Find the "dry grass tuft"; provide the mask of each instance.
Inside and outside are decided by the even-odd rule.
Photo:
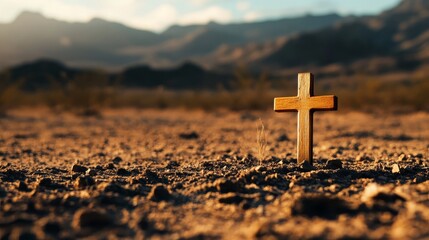
[[[259,120],[259,124],[257,127],[257,152],[258,158],[260,162],[260,165],[262,165],[262,162],[266,160],[268,156],[268,152],[267,149],[268,145],[267,144],[267,140],[264,123],[263,122],[260,118]]]

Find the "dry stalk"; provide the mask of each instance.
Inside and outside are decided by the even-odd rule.
[[[267,143],[266,136],[265,127],[262,120],[260,118],[259,120],[259,124],[257,127],[257,148],[258,158],[260,162],[260,165],[262,165],[262,161],[266,160],[268,155],[267,150]]]

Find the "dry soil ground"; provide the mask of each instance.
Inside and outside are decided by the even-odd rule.
[[[401,115],[375,115],[353,112],[317,113],[315,117],[315,170],[303,168],[295,163],[296,113],[235,113],[224,111],[206,112],[138,110],[115,110],[103,112],[102,118],[87,118],[64,114],[54,114],[42,110],[18,110],[0,121],[0,239],[67,239],[84,238],[107,239],[123,238],[200,239],[254,239],[356,238],[429,239],[429,113],[416,113]],[[268,143],[268,158],[261,162],[256,157],[256,132],[260,117],[265,125]]]

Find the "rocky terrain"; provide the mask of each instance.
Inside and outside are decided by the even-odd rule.
[[[355,112],[316,113],[314,126],[315,160],[314,168],[297,165],[295,160],[296,114],[291,113],[277,114],[270,112],[238,113],[218,110],[211,112],[175,110],[110,110],[95,118],[79,117],[65,113],[53,113],[40,109],[36,111],[18,110],[0,120],[0,239],[132,239],[136,238],[171,239],[349,239],[375,238],[380,239],[423,239],[429,237],[429,113],[418,112],[404,115],[370,114]],[[258,156],[257,128],[261,123],[259,119],[264,123],[267,142],[266,160]]]

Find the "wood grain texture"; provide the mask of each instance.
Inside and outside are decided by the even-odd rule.
[[[280,97],[274,99],[274,110],[277,112],[298,112],[297,133],[297,155],[298,163],[305,161],[309,161],[312,165],[313,161],[313,115],[314,111],[322,111],[337,110],[337,97],[333,95],[319,96],[314,96],[314,76],[310,73],[298,73],[298,95],[293,97]]]

